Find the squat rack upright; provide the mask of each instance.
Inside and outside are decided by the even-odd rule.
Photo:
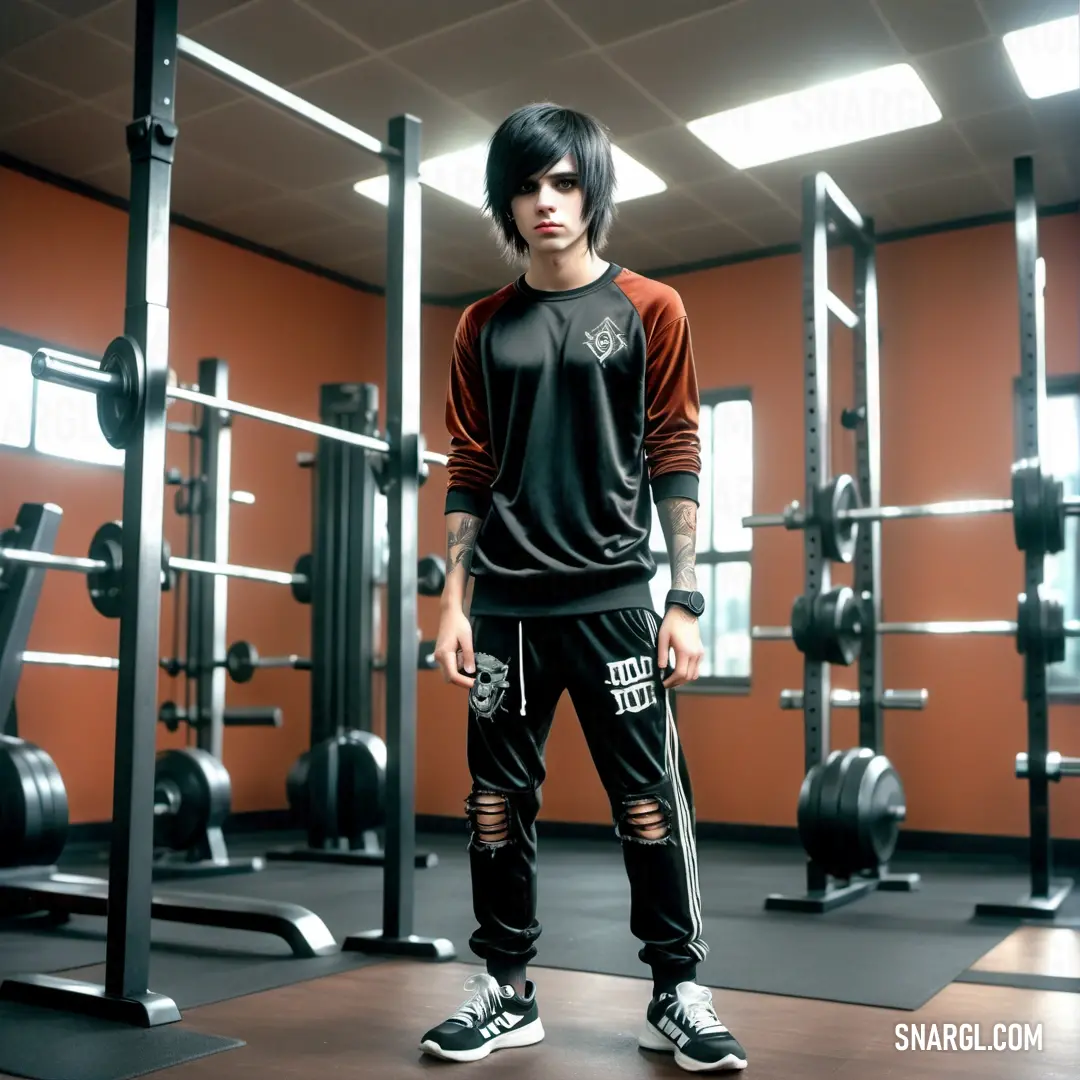
[[[1,998],[148,1027],[180,1020],[176,1002],[149,989],[152,857],[167,398],[191,401],[376,449],[387,455],[389,537],[387,681],[387,815],[382,928],[350,937],[343,947],[375,953],[451,960],[454,954],[450,941],[414,936],[416,647],[417,597],[417,496],[423,461],[445,464],[443,456],[426,452],[420,432],[420,286],[421,196],[419,188],[420,120],[407,114],[391,118],[385,144],[178,33],[177,0],[136,0],[133,122],[127,128],[131,181],[124,335],[108,345],[100,369],[63,363],[42,352],[34,360],[34,376],[96,393],[101,428],[111,444],[126,451],[123,490],[123,612],[120,620],[116,739],[105,978],[103,986],[41,973],[8,979],[0,987]],[[387,288],[387,438],[380,441],[168,385],[169,314],[168,299],[171,176],[178,130],[175,121],[176,62],[179,54],[298,118],[385,160],[389,174]]]

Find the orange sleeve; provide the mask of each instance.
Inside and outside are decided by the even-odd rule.
[[[492,454],[487,409],[487,399],[482,370],[477,349],[478,330],[470,307],[463,314],[456,329],[451,358],[445,420],[450,438],[448,461],[449,476],[444,513],[462,511],[480,517],[485,516],[491,497],[490,489],[498,470]]]
[[[650,477],[655,489],[659,478],[675,473],[694,474],[694,497],[696,498],[696,480],[701,470],[699,427],[700,399],[687,316],[682,313],[661,326],[650,335],[646,362],[645,427],[645,445]]]

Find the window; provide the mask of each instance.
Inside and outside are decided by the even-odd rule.
[[[81,462],[123,467],[124,453],[110,446],[102,434],[98,423],[95,396],[85,392],[36,380],[31,374],[30,363],[34,352],[47,343],[0,331],[0,446],[33,450],[41,454]],[[95,364],[98,359],[69,353],[72,357]]]
[[[751,670],[750,610],[752,530],[743,528],[740,519],[752,513],[753,475],[753,443],[752,404],[748,388],[702,392],[700,426],[702,469],[700,480],[696,560],[698,586],[706,599],[706,610],[699,623],[705,651],[697,682],[684,685],[680,690],[708,692],[748,688]],[[671,569],[663,532],[654,503],[651,546],[658,568],[651,584],[654,606],[663,613],[665,596],[671,584]]]
[[[1040,428],[1041,457],[1048,472],[1063,482],[1065,496],[1080,496],[1080,378],[1066,376],[1048,378],[1048,394],[1044,428]],[[1077,517],[1068,517],[1066,521],[1066,546],[1062,552],[1046,557],[1045,566],[1045,588],[1063,599],[1066,620],[1080,619],[1080,548]],[[1064,696],[1071,700],[1080,697],[1080,639],[1071,638],[1067,640],[1065,661],[1048,667],[1048,688],[1052,695]]]

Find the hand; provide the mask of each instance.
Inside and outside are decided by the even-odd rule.
[[[434,656],[437,663],[442,670],[445,682],[471,689],[475,681],[475,663],[472,628],[468,618],[459,606],[445,607],[441,614]],[[471,672],[465,676],[462,671]]]
[[[668,666],[670,649],[675,651],[675,663],[673,672],[662,684],[667,689],[698,679],[699,663],[705,654],[701,641],[698,619],[683,607],[674,604],[668,610],[661,625],[658,638],[658,670],[662,671]]]

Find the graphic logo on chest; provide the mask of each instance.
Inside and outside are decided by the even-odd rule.
[[[585,332],[585,343],[592,352],[602,367],[608,359],[627,347],[626,339],[612,319],[608,317],[592,330]]]

